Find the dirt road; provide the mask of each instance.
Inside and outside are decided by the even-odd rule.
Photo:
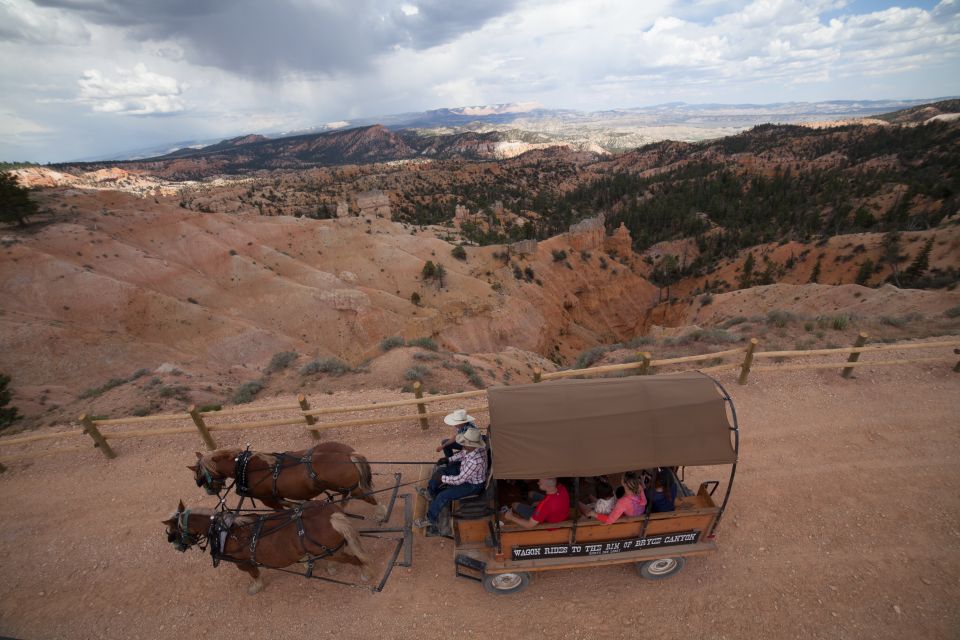
[[[212,569],[209,557],[195,549],[180,555],[167,543],[161,523],[183,498],[188,505],[211,505],[183,466],[192,463],[197,445],[192,436],[117,441],[118,459],[108,462],[93,450],[75,457],[54,456],[15,466],[0,477],[0,565],[0,634],[23,638],[292,637],[383,638],[493,636],[563,638],[593,637],[708,638],[960,638],[960,413],[960,376],[942,365],[858,370],[855,379],[843,380],[834,371],[755,374],[748,386],[739,388],[729,375],[721,377],[734,397],[743,429],[741,460],[728,514],[718,534],[719,553],[691,560],[679,575],[661,584],[640,579],[629,565],[538,574],[525,592],[507,597],[487,594],[478,584],[454,578],[450,542],[416,537],[413,569],[397,569],[385,591],[377,595],[278,573],[267,574],[265,591],[254,597],[246,595],[247,577],[228,564]],[[423,435],[415,425],[365,427],[326,436],[352,444],[372,460],[432,459],[440,425]],[[299,449],[310,442],[299,427],[219,437],[225,445],[251,441],[255,449]],[[349,404],[371,398],[371,394],[336,395],[330,402]],[[356,578],[356,569],[345,566],[338,577]]]

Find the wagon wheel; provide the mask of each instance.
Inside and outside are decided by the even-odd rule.
[[[529,585],[530,577],[528,573],[524,572],[518,572],[516,573],[490,574],[484,576],[483,581],[483,586],[488,592],[500,595],[506,595],[520,592]]]
[[[635,564],[636,568],[639,575],[645,579],[654,580],[662,580],[671,577],[681,571],[685,565],[685,557],[679,557],[675,558],[663,558]]]

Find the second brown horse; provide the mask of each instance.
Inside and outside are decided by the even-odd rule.
[[[240,470],[244,481],[244,494],[260,501],[271,508],[280,509],[290,506],[290,500],[301,501],[313,498],[324,492],[338,493],[362,500],[376,506],[375,517],[381,521],[386,514],[386,508],[378,503],[373,493],[371,469],[367,459],[348,445],[335,442],[324,442],[310,449],[277,453],[246,452],[239,448],[224,448],[205,454],[197,453],[198,463],[187,467],[194,472],[196,483],[212,494],[217,494],[222,490],[227,479],[237,477],[239,459],[246,454],[246,461]]]

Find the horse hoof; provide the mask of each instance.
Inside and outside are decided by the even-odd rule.
[[[365,571],[361,571],[360,576],[361,580],[364,582],[369,582],[371,578],[371,575]]]
[[[262,590],[264,585],[262,581],[259,581],[252,583],[248,589],[248,595],[255,595]]]
[[[326,566],[326,571],[328,575],[336,575],[337,571],[337,567],[330,565]]]
[[[387,514],[387,510],[386,506],[382,505],[378,505],[374,511],[374,516],[377,521],[382,523],[386,520]]]

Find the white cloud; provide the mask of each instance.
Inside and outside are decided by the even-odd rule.
[[[0,0],[0,41],[19,42],[47,45],[54,43],[69,45],[81,45],[90,41],[90,33],[81,20],[74,16],[58,11],[40,8],[24,0]]]
[[[86,70],[78,82],[80,86],[79,101],[91,105],[95,112],[131,115],[151,115],[176,113],[185,110],[185,105],[181,98],[182,88],[175,78],[150,72],[143,63],[135,65],[131,71],[117,69],[114,78],[107,77],[97,69]]]

